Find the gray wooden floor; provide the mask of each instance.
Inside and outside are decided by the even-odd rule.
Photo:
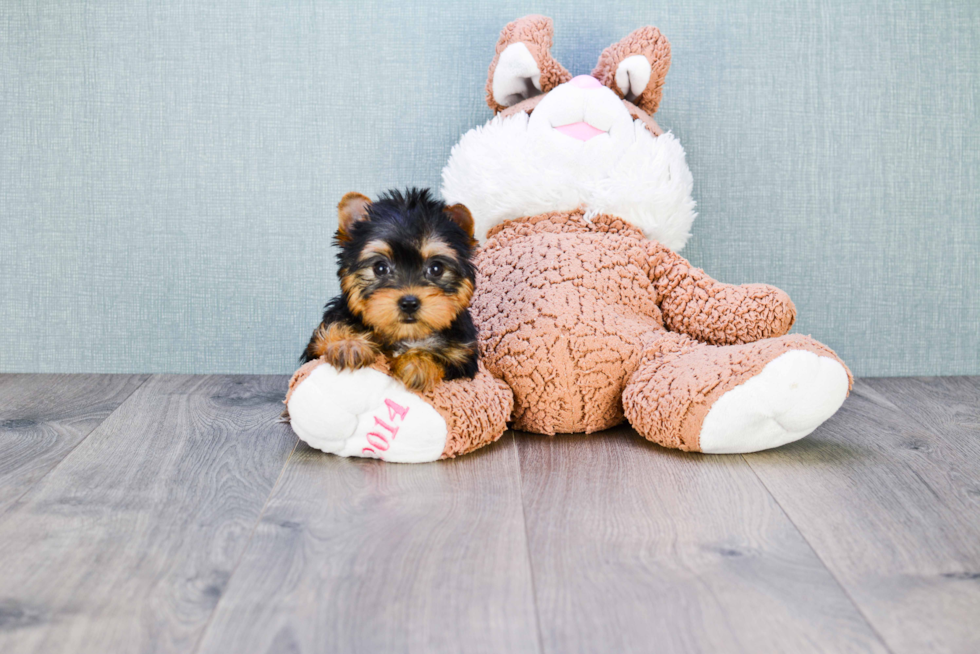
[[[587,437],[509,434],[486,450],[451,462],[410,466],[331,457],[306,448],[278,420],[286,377],[0,375],[0,653],[250,652],[793,652],[980,652],[980,378],[861,379],[841,411],[808,439],[774,451],[746,456],[700,456],[664,450],[642,440],[625,428]]]

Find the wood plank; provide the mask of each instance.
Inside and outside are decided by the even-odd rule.
[[[973,379],[938,380],[859,380],[842,410],[806,440],[769,452],[745,457],[895,654],[930,652],[980,652],[980,388]]]
[[[743,460],[736,456],[707,456],[666,450],[643,440],[627,427],[589,436],[525,437],[518,438],[530,552],[544,651],[548,653],[597,652],[882,652],[886,650],[855,607]]]
[[[147,379],[148,375],[52,375],[0,374],[0,514],[57,464]]]
[[[510,434],[494,445],[456,460],[416,465],[385,464],[378,461],[332,457],[300,445],[287,467],[227,592],[222,599],[199,651],[207,653],[294,652],[507,652],[538,652],[531,579],[527,558],[516,451]]]
[[[296,442],[287,426],[277,422],[287,378],[153,376],[0,519],[0,651],[24,653],[192,652],[241,554],[269,494]]]
[[[903,413],[918,425],[940,437],[937,441],[954,449],[945,453],[950,462],[971,461],[975,464],[980,458],[980,439],[976,438],[980,430],[980,377],[952,377],[872,378],[862,380],[862,384],[902,409]]]

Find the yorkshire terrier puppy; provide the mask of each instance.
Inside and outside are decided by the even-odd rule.
[[[392,374],[412,390],[427,391],[440,381],[473,377],[477,371],[477,331],[467,310],[475,285],[475,270],[471,261],[474,245],[472,216],[463,204],[449,206],[431,197],[428,190],[411,189],[405,193],[390,191],[374,202],[360,193],[347,193],[338,204],[339,227],[333,242],[340,248],[338,260],[341,295],[327,303],[321,324],[316,328],[301,359],[307,362],[321,357],[339,369],[357,369],[371,364],[379,355],[388,356]]]

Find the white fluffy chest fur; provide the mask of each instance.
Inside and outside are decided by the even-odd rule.
[[[655,138],[639,120],[633,120],[619,98],[607,88],[584,89],[570,83],[559,85],[540,101],[530,115],[522,112],[508,117],[498,117],[466,133],[454,147],[442,175],[442,195],[447,202],[466,204],[474,218],[476,235],[482,242],[490,228],[510,219],[553,211],[567,211],[584,206],[588,215],[603,213],[615,215],[640,228],[648,236],[677,251],[686,243],[695,214],[691,193],[693,181],[682,146],[670,132]],[[583,141],[556,128],[583,123],[596,135]]]

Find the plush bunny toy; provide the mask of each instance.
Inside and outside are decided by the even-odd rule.
[[[807,436],[841,406],[852,384],[848,369],[830,349],[807,336],[787,334],[795,319],[795,307],[784,291],[762,284],[732,285],[716,282],[675,253],[685,245],[693,219],[692,180],[680,143],[653,121],[670,61],[670,45],[655,27],[641,28],[603,52],[592,74],[574,77],[550,56],[552,20],[529,15],[504,27],[489,72],[486,100],[497,116],[462,137],[443,172],[443,197],[470,208],[481,247],[477,256],[478,278],[471,310],[480,333],[481,371],[475,379],[443,383],[427,394],[414,394],[385,374],[384,363],[372,369],[339,372],[320,360],[304,365],[291,381],[287,404],[295,432],[314,447],[346,456],[376,456],[391,461],[428,461],[464,453],[498,439],[509,420],[516,429],[544,434],[599,431],[628,420],[640,435],[665,447],[710,453],[750,452],[775,447]]]

